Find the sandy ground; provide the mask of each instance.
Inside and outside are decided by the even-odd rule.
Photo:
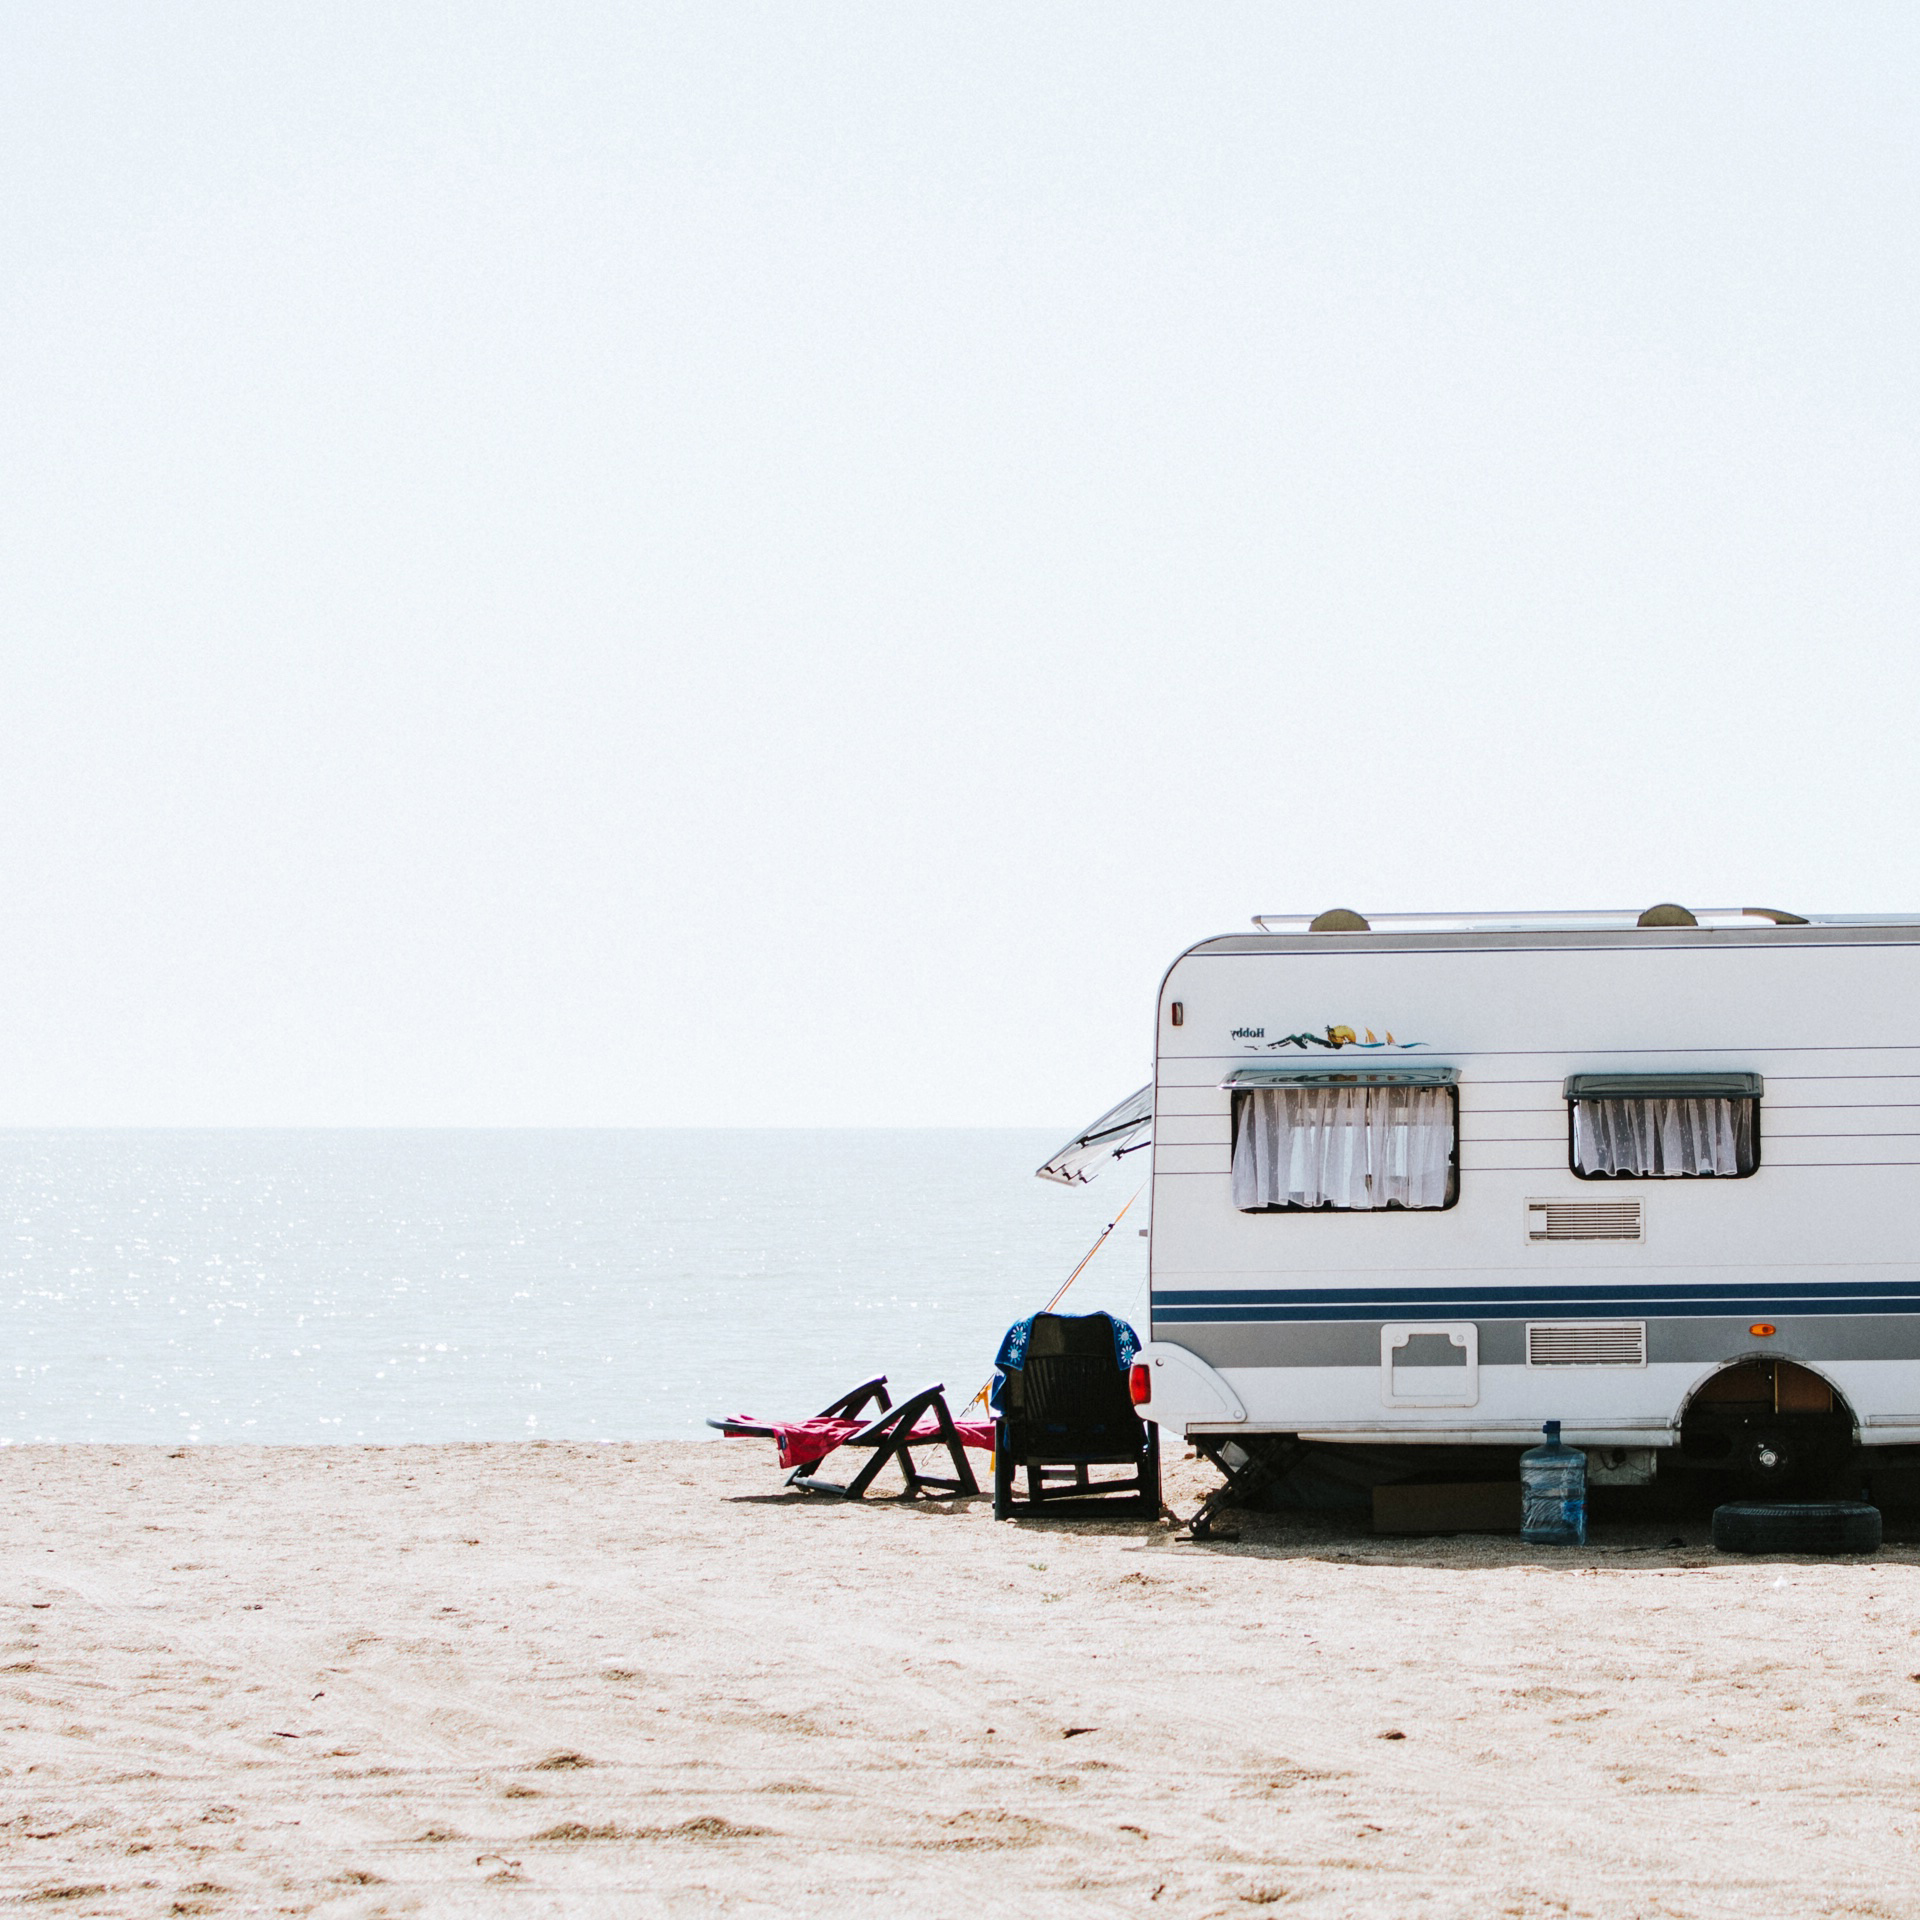
[[[1261,1521],[1235,1545],[1192,1547],[1145,1523],[995,1525],[985,1504],[842,1506],[785,1494],[764,1444],[165,1450],[51,1447],[0,1452],[5,1521],[0,1706],[0,1903],[81,1914],[1074,1916],[1079,1915],[1920,1915],[1920,1554],[1896,1546],[1872,1563],[1732,1562],[1649,1535],[1550,1557],[1498,1540],[1392,1543]],[[1212,1473],[1183,1465],[1169,1490],[1189,1502]]]

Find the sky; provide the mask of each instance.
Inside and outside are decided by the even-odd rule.
[[[0,11],[0,1125],[1077,1125],[1147,1077],[1158,979],[1181,948],[1266,912],[1751,904],[1863,913],[1920,907],[1914,738],[1920,602],[1920,14],[1892,4],[1072,4],[193,4]]]

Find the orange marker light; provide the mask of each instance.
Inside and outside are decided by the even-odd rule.
[[[1775,1324],[1762,1322],[1750,1325],[1749,1332],[1751,1336],[1762,1338],[1774,1336],[1777,1331]]]

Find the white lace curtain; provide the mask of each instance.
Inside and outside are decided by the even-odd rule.
[[[1573,1104],[1574,1160],[1576,1171],[1589,1174],[1627,1174],[1651,1177],[1740,1174],[1752,1170],[1753,1101],[1742,1098],[1610,1098],[1576,1099]]]
[[[1447,1204],[1454,1136],[1454,1109],[1450,1091],[1445,1087],[1366,1086],[1302,1086],[1250,1091],[1240,1096],[1239,1124],[1232,1165],[1233,1203],[1242,1210],[1282,1206],[1373,1210],[1395,1204],[1408,1208],[1441,1208]]]

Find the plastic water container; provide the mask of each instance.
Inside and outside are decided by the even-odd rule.
[[[1544,1423],[1545,1444],[1524,1452],[1520,1461],[1523,1502],[1522,1539],[1530,1544],[1583,1546],[1586,1539],[1586,1454],[1560,1443],[1561,1422],[1555,1420]]]

